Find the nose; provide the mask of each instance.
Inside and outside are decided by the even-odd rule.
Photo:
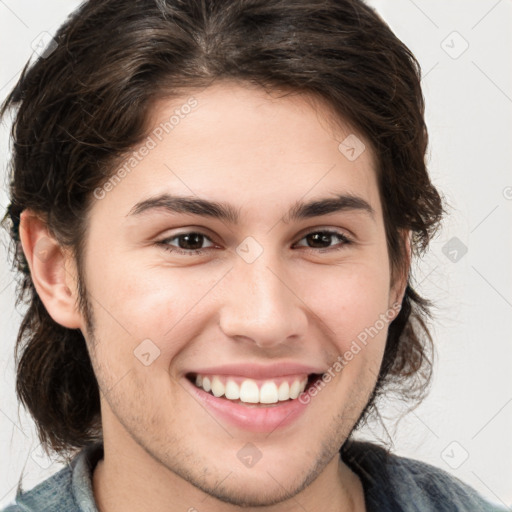
[[[226,336],[240,340],[245,340],[262,348],[271,348],[303,338],[307,324],[307,307],[295,289],[300,280],[295,276],[265,250],[260,257],[250,264],[238,258],[232,271],[226,276],[224,305],[220,314],[220,328]]]

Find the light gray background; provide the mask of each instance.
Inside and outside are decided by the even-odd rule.
[[[511,239],[512,189],[512,80],[510,53],[512,46],[512,2],[508,0],[373,0],[370,2],[419,59],[424,75],[422,83],[427,107],[426,117],[430,135],[429,168],[435,184],[440,188],[453,208],[431,250],[415,270],[418,290],[434,300],[437,306],[434,332],[437,355],[435,378],[430,394],[423,404],[397,423],[397,414],[404,411],[395,403],[385,409],[386,425],[396,453],[423,460],[446,470],[473,486],[491,501],[512,507],[512,321],[512,243]],[[31,419],[18,407],[14,392],[13,346],[21,314],[15,310],[13,277],[6,263],[6,235],[2,233],[0,277],[0,323],[1,327],[0,364],[0,507],[13,500],[19,477],[24,470],[24,487],[29,488],[59,469],[61,465],[40,454]],[[75,0],[0,0],[0,99],[4,98],[15,83],[23,66],[33,51],[31,46],[44,30],[52,34],[69,13],[80,3]],[[0,204],[3,213],[8,202],[5,190],[8,143],[7,127],[0,126],[0,146],[2,181]],[[366,429],[362,436],[391,442],[383,429],[375,424]]]

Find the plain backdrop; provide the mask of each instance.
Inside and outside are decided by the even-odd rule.
[[[428,159],[431,176],[451,206],[450,214],[429,252],[414,268],[416,288],[436,303],[433,331],[436,348],[435,378],[428,399],[398,422],[396,417],[404,411],[400,404],[389,403],[384,410],[386,430],[376,423],[365,429],[360,436],[391,444],[396,453],[419,459],[444,469],[471,485],[493,502],[512,507],[512,253],[511,225],[512,203],[512,80],[510,52],[512,45],[512,2],[508,0],[374,0],[370,3],[418,58],[423,72],[422,84],[426,103],[426,118],[430,136]],[[1,334],[0,357],[0,507],[12,501],[20,475],[24,475],[24,488],[29,488],[58,470],[62,466],[41,454],[30,417],[18,406],[14,391],[14,366],[13,349],[21,313],[14,308],[14,283],[6,252],[7,237],[2,231],[0,265],[0,317]],[[10,91],[43,32],[53,34],[64,19],[80,3],[75,0],[0,0],[0,100]],[[6,190],[8,154],[8,131],[5,123],[0,128],[0,171],[2,175],[0,205],[3,214],[8,203]]]

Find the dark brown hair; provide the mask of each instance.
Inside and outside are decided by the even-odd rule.
[[[443,214],[442,200],[428,177],[425,160],[428,139],[424,118],[424,102],[420,85],[420,68],[414,56],[372,9],[359,0],[89,0],[73,13],[55,35],[56,47],[24,68],[20,79],[2,106],[1,117],[12,107],[17,109],[12,131],[13,151],[10,182],[11,203],[4,220],[13,242],[15,267],[19,274],[18,301],[28,305],[17,339],[17,395],[34,417],[42,444],[60,453],[70,453],[101,436],[99,392],[82,332],[61,327],[51,319],[35,290],[19,239],[20,213],[29,208],[45,218],[49,230],[61,244],[72,249],[80,269],[93,191],[114,173],[116,162],[147,135],[147,118],[154,101],[210,85],[216,79],[228,79],[273,90],[281,89],[307,93],[326,101],[335,116],[347,122],[370,143],[374,152],[392,270],[409,271],[402,230],[412,230],[414,255],[424,252]],[[429,304],[412,289],[410,277],[399,316],[390,324],[386,348],[374,396],[366,411],[372,409],[376,396],[394,384],[399,385],[403,396],[420,398],[431,378],[431,340],[426,323]],[[80,307],[87,314],[87,301],[82,277]]]

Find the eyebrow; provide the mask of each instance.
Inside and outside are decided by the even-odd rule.
[[[195,197],[178,196],[169,194],[162,194],[139,202],[130,210],[127,216],[136,216],[156,210],[163,210],[170,213],[183,213],[215,218],[234,224],[239,224],[240,210],[227,203],[208,200]],[[298,201],[292,205],[289,211],[282,219],[285,223],[292,221],[302,220],[344,211],[360,211],[368,214],[374,219],[375,211],[367,201],[360,197],[349,194],[340,194],[333,197],[314,200],[307,202]]]

